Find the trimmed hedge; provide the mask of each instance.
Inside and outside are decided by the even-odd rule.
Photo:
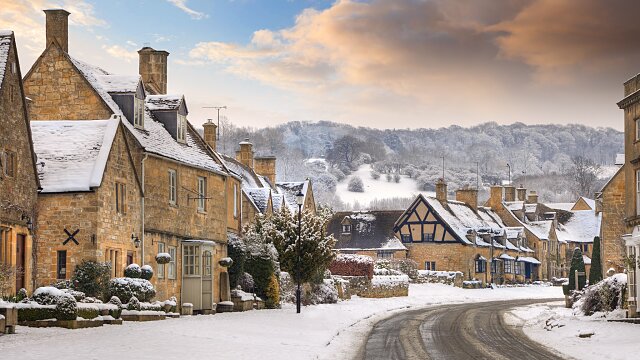
[[[372,279],[374,274],[374,261],[371,257],[363,255],[347,254],[338,254],[329,267],[329,269],[333,275],[348,276],[365,276],[369,279]]]
[[[78,317],[81,317],[85,319],[93,319],[99,316],[101,312],[97,309],[84,307],[80,307],[77,309],[77,313]]]
[[[134,296],[143,302],[150,301],[156,294],[152,284],[148,280],[135,278],[124,278],[115,278],[110,280],[109,285],[109,295],[118,297],[121,302],[127,303]]]
[[[56,311],[55,307],[30,307],[18,308],[18,322],[29,321],[34,321],[41,320],[52,319],[56,318]]]

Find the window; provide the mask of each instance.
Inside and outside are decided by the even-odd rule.
[[[203,275],[206,276],[211,276],[212,272],[211,259],[212,261],[212,253],[209,251],[204,251],[202,256],[203,260]]]
[[[424,233],[423,235],[424,241],[426,241],[430,242],[434,241],[433,233]]]
[[[491,273],[495,274],[497,271],[497,261],[495,258],[491,263]]]
[[[522,274],[522,267],[523,263],[519,261],[516,261],[514,265],[515,274],[518,275]]]
[[[198,208],[197,208],[199,212],[205,212],[206,210],[206,178],[202,177],[198,177],[198,197],[197,201],[198,205]]]
[[[176,247],[169,246],[168,248],[171,259],[168,265],[167,275],[169,279],[176,279],[176,255],[177,251]]]
[[[199,246],[193,245],[185,245],[183,249],[183,272],[185,276],[194,275],[200,275],[199,252]]]
[[[4,176],[11,177],[15,177],[16,168],[16,156],[15,152],[7,150],[0,154],[0,163],[1,163]]]
[[[177,174],[176,170],[169,169],[168,173],[169,177],[169,203],[172,205],[177,205]]]
[[[134,97],[134,126],[141,128],[144,128],[144,111],[145,113],[144,104],[144,100],[140,99],[135,96]]]
[[[511,260],[505,260],[504,263],[504,272],[507,273],[512,273],[513,271],[512,267],[513,265],[513,261]]]
[[[434,271],[436,270],[436,263],[433,261],[425,261],[425,270],[429,270]]]
[[[127,266],[133,264],[134,262],[134,255],[132,251],[127,251]]]
[[[636,119],[635,120],[636,132],[635,139],[636,141],[640,140],[640,118]]]
[[[57,279],[66,279],[66,262],[67,254],[66,250],[60,250],[62,251],[57,251]]]
[[[403,243],[407,243],[411,242],[411,238],[410,234],[401,234],[401,240]]]
[[[158,264],[157,269],[157,270],[158,276],[157,274],[158,279],[163,279],[165,275],[165,264]],[[165,244],[160,242],[158,244],[158,254],[161,253],[165,253]]]
[[[122,214],[126,214],[126,185],[121,183],[116,182],[115,185],[115,194],[116,208],[116,212]]]
[[[640,215],[640,170],[636,170],[636,215]]]
[[[485,273],[486,271],[486,260],[485,260],[481,258],[475,260],[475,272],[478,273]]]
[[[393,259],[393,252],[389,251],[377,251],[377,258],[386,259]]]
[[[183,115],[178,114],[177,117],[177,140],[181,142],[185,142],[186,140],[186,123],[187,121],[185,116]]]
[[[587,244],[583,244],[583,246],[582,251],[584,252],[588,252],[589,250],[589,245]]]
[[[237,204],[238,204],[237,199],[237,184],[233,184],[233,216],[236,217],[237,217],[238,213],[238,209]]]
[[[11,65],[11,71],[13,74],[17,74],[17,66],[16,62],[12,62]]]
[[[107,260],[111,265],[111,277],[115,277],[119,276],[118,271],[120,267],[120,260],[119,262],[120,255],[120,251],[112,249],[111,249],[107,251],[108,260],[107,258]]]
[[[342,227],[342,233],[346,234],[350,234],[351,232],[351,225],[349,224],[343,224]]]
[[[12,104],[15,100],[15,87],[12,85],[10,85],[9,88],[9,95],[10,101]]]

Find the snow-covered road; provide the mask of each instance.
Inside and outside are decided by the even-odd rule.
[[[437,284],[411,284],[408,297],[381,299],[371,299],[357,298],[339,303],[304,307],[301,314],[297,315],[293,306],[287,305],[282,309],[218,314],[211,316],[196,316],[145,323],[125,322],[122,326],[108,325],[98,328],[75,330],[47,328],[43,329],[18,327],[17,334],[0,337],[0,352],[3,358],[12,359],[121,359],[135,359],[139,360],[165,358],[214,359],[280,359],[284,356],[289,359],[348,359],[354,356],[366,338],[372,325],[395,312],[442,304],[518,299],[562,298],[561,288],[537,286],[514,288],[468,290]]]

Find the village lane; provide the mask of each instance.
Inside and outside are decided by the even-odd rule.
[[[563,359],[542,345],[528,339],[521,328],[506,324],[503,320],[503,313],[511,308],[554,300],[518,300],[485,302],[433,307],[425,309],[402,312],[379,322],[374,326],[356,359],[438,359],[559,359]]]

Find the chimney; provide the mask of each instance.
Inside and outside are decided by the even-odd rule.
[[[503,190],[502,186],[498,185],[493,185],[490,189],[490,196],[486,204],[494,210],[498,208],[498,206],[502,203],[503,195]]]
[[[240,147],[240,150],[236,151],[236,160],[253,170],[254,168],[254,154],[252,148],[252,144],[247,137],[245,140],[239,143]]]
[[[441,178],[440,177],[436,183],[436,199],[440,201],[441,202],[447,202],[447,186],[445,181]]]
[[[46,15],[46,42],[45,47],[54,42],[58,44],[61,48],[63,50],[68,53],[68,17],[70,13],[63,9],[48,9],[44,11]]]
[[[139,73],[145,85],[145,90],[152,95],[165,95],[167,92],[167,59],[169,55],[168,51],[156,50],[150,47],[144,47],[138,51],[139,57]]]
[[[504,200],[507,202],[511,202],[515,201],[515,187],[512,185],[506,185],[508,186],[504,186]]]
[[[528,196],[527,201],[527,203],[535,204],[538,203],[538,196],[536,192],[537,191],[531,191]]]
[[[517,196],[517,200],[520,201],[526,201],[526,188],[524,188],[522,184],[516,189]]]
[[[204,139],[206,144],[214,150],[212,151],[216,151],[217,131],[217,125],[210,119],[209,118],[207,122],[203,124],[204,132]]]
[[[465,203],[475,211],[477,211],[478,205],[478,189],[471,188],[466,184],[464,187],[456,191],[456,200]]]
[[[255,157],[254,161],[255,171],[257,173],[268,178],[272,185],[275,185],[276,179],[276,157],[272,156],[264,156],[262,157]]]

